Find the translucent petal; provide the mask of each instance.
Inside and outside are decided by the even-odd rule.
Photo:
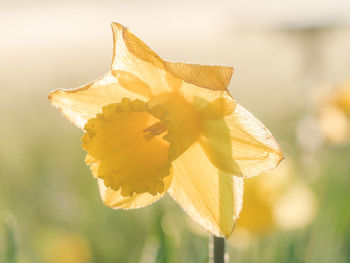
[[[132,92],[140,95],[144,97],[149,98],[152,96],[151,88],[148,84],[144,82],[135,75],[131,73],[118,70],[113,70],[112,73],[118,80],[121,85],[126,89]]]
[[[207,156],[216,167],[221,170],[232,175],[239,176],[243,176],[242,171],[233,157],[232,142],[230,134],[230,129],[223,118],[218,119],[202,119],[201,128],[201,136],[199,137],[199,141],[201,145]]]
[[[123,86],[110,72],[99,79],[78,89],[70,90],[57,90],[52,92],[49,97],[53,106],[55,106],[71,121],[77,126],[82,129],[88,120],[95,117],[97,113],[101,112],[103,106],[113,103],[118,103],[124,98],[145,100],[147,98],[141,94],[134,93],[133,91],[124,88],[126,81],[125,79]],[[136,81],[132,80],[132,84]]]
[[[235,107],[235,103],[231,96],[227,90],[214,90],[203,88],[193,84],[183,81],[179,88],[178,93],[186,99],[199,113],[201,117],[211,119],[216,119],[232,113]]]
[[[131,196],[124,196],[121,194],[121,190],[116,191],[108,187],[106,187],[102,179],[98,179],[99,188],[101,197],[105,205],[115,209],[132,209],[141,208],[149,205],[157,201],[164,196],[168,189],[170,185],[172,175],[167,176],[169,177],[164,178],[164,190],[160,193],[153,195],[149,193],[141,193],[139,194],[135,193]]]
[[[275,168],[284,157],[278,144],[268,129],[248,111],[240,105],[236,103],[236,107],[233,113],[224,117],[224,120],[228,128],[231,139],[231,151],[232,157],[238,165],[242,173],[246,177],[252,177],[269,170]],[[227,131],[223,129],[217,129],[216,126],[220,120],[208,120],[205,124],[204,133],[209,138],[214,137],[218,140],[224,140],[226,135]],[[224,155],[225,151],[221,153]],[[219,133],[221,133],[221,138]]]
[[[232,146],[230,132],[226,122],[223,117],[232,114],[236,108],[236,103],[226,90],[219,91],[201,88],[195,85],[183,82],[180,91],[185,99],[195,108],[198,113],[200,120],[200,126],[199,141],[201,144],[208,157],[217,168],[232,175],[242,176],[242,172],[232,156]],[[184,133],[184,130],[180,132]]]
[[[173,180],[169,192],[174,199],[192,218],[195,221],[211,233],[217,236],[230,236],[242,206],[243,188],[243,182],[242,178],[235,177],[220,171],[213,165],[204,152],[200,144],[196,142],[183,154],[173,162]]]
[[[231,98],[227,96],[223,96],[216,99],[204,107],[201,111],[201,116],[205,119],[218,119],[222,117],[226,116],[232,113],[235,109],[236,104],[233,99],[229,99]]]
[[[189,83],[194,84],[200,87],[215,90],[223,90],[227,89],[233,74],[233,67],[203,65],[182,63],[180,62],[172,63],[174,62],[166,62],[166,69],[172,73],[175,76]]]
[[[113,71],[118,71],[129,72],[133,74],[144,82],[148,84],[152,95],[158,95],[170,92],[173,90],[167,80],[167,72],[164,66],[164,61],[142,41],[134,35],[125,27],[117,23],[112,23],[112,27],[114,39],[114,47],[113,58],[111,67]]]
[[[167,135],[163,138],[170,142],[169,157],[171,161],[177,158],[181,154],[198,138],[200,131],[199,115],[191,103],[189,103],[181,96],[175,93],[167,94],[154,97],[147,103],[150,112],[156,117],[162,120],[166,125],[169,131]]]
[[[132,73],[150,85],[153,96],[177,90],[176,78],[201,87],[214,90],[225,90],[228,86],[233,73],[232,67],[191,64],[176,62],[176,63],[164,61],[151,49],[142,41],[133,34],[125,27],[117,23],[112,23],[114,39],[114,50],[112,64],[112,70],[119,70]]]

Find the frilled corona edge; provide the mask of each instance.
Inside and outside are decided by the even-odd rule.
[[[57,90],[52,92],[49,99],[66,117],[85,132],[82,139],[84,148],[87,152],[86,162],[90,167],[94,176],[98,179],[101,196],[105,204],[116,209],[130,209],[144,207],[160,199],[167,191],[197,223],[216,236],[230,236],[242,206],[243,198],[243,178],[255,176],[277,166],[283,157],[279,146],[267,128],[250,113],[235,101],[229,93],[228,87],[233,71],[233,67],[199,65],[165,61],[125,27],[117,23],[112,23],[114,41],[113,56],[110,71],[98,79],[80,88],[72,90]]]

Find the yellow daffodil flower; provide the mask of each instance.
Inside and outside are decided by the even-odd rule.
[[[322,103],[319,109],[319,118],[318,118],[321,130],[324,137],[328,143],[335,144],[346,143],[350,141],[350,82],[346,82],[338,87],[328,94],[326,94],[325,98],[321,99]]]
[[[194,220],[210,232],[218,236],[230,236],[242,205],[243,183],[241,178],[255,176],[265,171],[276,167],[283,157],[280,148],[267,128],[245,109],[234,101],[228,91],[228,87],[234,68],[221,66],[208,66],[165,61],[126,28],[118,23],[112,23],[114,46],[111,70],[99,79],[75,90],[58,90],[51,93],[50,100],[73,123],[85,131],[82,140],[82,147],[87,151],[86,162],[90,167],[93,175],[98,179],[101,196],[106,205],[116,209],[127,209],[144,207],[158,200],[167,192],[173,197]]]

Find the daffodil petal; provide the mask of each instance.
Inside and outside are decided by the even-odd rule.
[[[127,84],[122,84],[109,72],[99,79],[80,88],[71,90],[57,90],[52,92],[49,97],[53,106],[56,106],[63,114],[68,119],[81,129],[83,129],[88,120],[95,117],[97,113],[101,112],[103,106],[113,103],[118,103],[124,98],[145,100],[147,98],[141,94],[137,94],[130,90],[123,88]]]
[[[165,94],[153,98],[147,103],[150,113],[164,122],[169,131],[163,138],[170,142],[169,154],[169,158],[171,161],[175,159],[185,151],[197,138],[200,131],[200,127],[199,116],[192,104],[187,102],[183,97],[176,94]]]
[[[201,131],[198,140],[211,162],[219,169],[232,175],[243,176],[240,168],[232,156],[232,147],[230,131],[228,126],[223,117],[231,114],[235,111],[236,104],[232,97],[225,91],[218,91],[206,90],[193,85],[187,87],[186,93],[187,97],[193,96],[192,98],[192,102],[199,112],[200,118],[200,123]],[[195,90],[199,91],[193,93],[197,95],[190,95]],[[206,92],[200,92],[204,90]]]
[[[175,76],[187,82],[198,86],[204,88],[215,90],[223,90],[227,89],[233,74],[233,67],[203,65],[182,63],[180,62],[165,62],[166,69],[170,72]]]
[[[106,187],[102,179],[98,179],[98,182],[100,193],[101,198],[105,205],[110,207],[114,209],[135,209],[144,207],[150,205],[163,197],[167,191],[170,185],[171,179],[171,175],[164,179],[164,191],[155,195],[148,193],[143,193],[139,194],[135,193],[131,196],[124,196],[121,194],[121,190],[116,191],[110,188],[111,187]]]
[[[222,236],[229,237],[231,234],[242,206],[243,188],[243,179],[222,172],[213,165],[203,150],[200,144],[196,142],[184,153],[172,163],[173,171],[173,178],[172,183],[169,189],[169,193],[173,198],[192,218],[195,221],[211,233],[217,236]]]
[[[117,70],[125,72],[130,72],[149,85],[152,95],[159,95],[173,91],[173,89],[167,80],[169,77],[164,65],[165,65],[164,61],[142,41],[133,34],[125,27],[117,23],[112,23],[112,27],[114,39],[114,47],[113,58],[111,67],[113,71]]]
[[[147,98],[151,98],[152,94],[150,86],[146,83],[144,82],[135,75],[131,73],[118,70],[113,70],[112,73],[118,80],[121,85],[126,89],[132,92],[140,95]]]
[[[216,99],[212,102],[205,106],[200,112],[202,118],[207,119],[218,119],[224,116],[226,116],[230,114],[234,111],[236,104],[233,99],[232,99],[228,96],[224,96],[227,94],[223,94],[223,96]]]
[[[207,156],[216,167],[221,170],[232,175],[239,176],[244,176],[240,168],[235,160],[232,155],[233,152],[229,127],[227,125],[224,119],[220,118],[221,119],[202,119],[201,128],[201,134],[199,138],[200,143]]]
[[[227,90],[213,90],[200,87],[194,84],[189,83],[183,80],[178,87],[177,93],[179,94],[197,110],[201,117],[206,118],[213,119],[219,118],[225,115],[232,113],[235,107],[235,103]]]
[[[211,66],[176,62],[176,63],[165,61],[161,58],[150,48],[142,41],[133,34],[125,27],[117,23],[112,23],[112,27],[114,39],[114,48],[112,64],[112,71],[118,70],[132,73],[145,82],[149,84],[153,95],[158,95],[176,90],[178,89],[178,80],[182,80],[188,83],[196,85],[202,88],[214,90],[226,90],[230,82],[233,72],[233,68],[224,66]]]
[[[275,140],[270,131],[266,127],[241,105],[236,104],[236,108],[232,114],[223,117],[228,128],[231,139],[231,145],[230,152],[226,152],[226,154],[231,154],[231,158],[235,160],[244,176],[249,177],[255,176],[271,169],[275,168],[284,157],[278,144]],[[216,128],[215,124],[218,120],[208,120],[204,125],[204,132],[209,139],[210,140],[223,140],[226,135],[226,130]],[[222,155],[225,155],[225,148],[223,148]],[[220,139],[220,135],[217,133],[222,133],[222,138]],[[230,159],[230,156],[225,157]]]

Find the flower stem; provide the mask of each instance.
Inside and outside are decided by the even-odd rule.
[[[224,257],[225,259],[225,239],[223,238],[217,237],[213,235],[210,236],[209,249],[209,263],[223,263],[225,262]]]

